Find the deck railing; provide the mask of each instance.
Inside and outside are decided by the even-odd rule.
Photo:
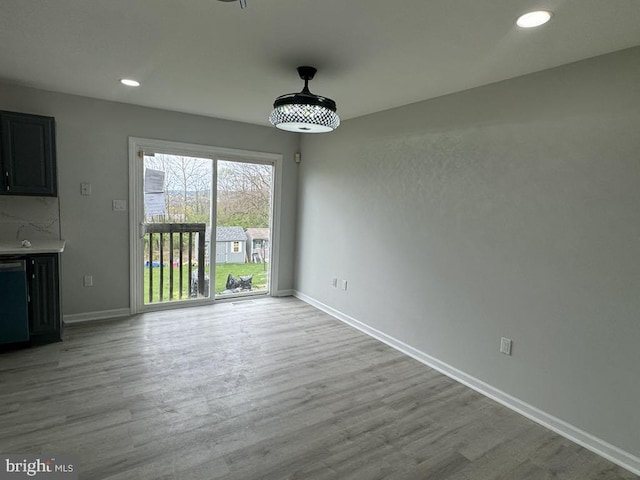
[[[149,267],[148,286],[148,303],[160,302],[164,301],[164,269],[169,267],[168,292],[168,300],[174,300],[174,266],[178,265],[178,299],[182,299],[184,291],[188,292],[186,296],[191,296],[196,293],[191,289],[197,285],[197,296],[205,296],[205,241],[206,223],[144,223],[145,235],[148,246],[145,263]],[[154,267],[159,269],[158,288],[159,294],[157,299],[154,299],[154,278],[153,271]],[[193,274],[194,257],[197,253],[197,274]],[[188,265],[186,278],[185,280],[182,265]],[[196,243],[195,234],[197,234],[197,246]]]

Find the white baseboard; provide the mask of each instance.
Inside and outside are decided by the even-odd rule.
[[[640,458],[633,455],[603,440],[498,389],[421,351],[323,303],[296,290],[294,296],[343,322],[388,345],[457,381],[490,398],[518,413],[624,468],[635,474],[640,476]]]
[[[130,309],[126,308],[117,309],[111,310],[64,315],[63,320],[64,324],[71,324],[122,317],[132,315]],[[278,291],[273,294],[274,297],[279,297],[294,296],[294,289],[290,289],[288,290],[282,290]],[[182,308],[183,306],[176,305],[176,308]],[[227,300],[233,301],[235,299],[231,298]],[[265,294],[259,294],[255,296],[264,295]],[[242,297],[245,299],[251,297]],[[224,300],[222,301],[218,300],[218,302],[224,302]],[[167,308],[165,305],[163,308]]]
[[[101,320],[122,317],[131,315],[129,308],[123,308],[121,309],[107,310],[105,311],[89,312],[77,314],[64,315],[63,320],[64,324],[71,324],[84,322],[97,320]]]
[[[293,296],[295,295],[295,291],[293,289],[290,289],[286,290],[280,290],[274,293],[273,296],[276,297],[280,297]]]

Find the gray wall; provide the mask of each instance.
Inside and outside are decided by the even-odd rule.
[[[636,456],[640,455],[640,175],[640,47],[408,106],[347,121],[332,135],[303,136],[299,185],[296,290],[403,342]],[[514,339],[512,358],[498,353],[501,335]],[[330,281],[333,276],[348,280],[348,291],[333,288]]]
[[[297,170],[293,157],[299,146],[298,136],[271,128],[116,103],[5,85],[0,85],[0,109],[54,116],[56,120],[61,234],[68,243],[62,258],[62,283],[64,315],[116,310],[129,307],[129,251],[128,212],[112,212],[112,199],[128,199],[128,137],[132,136],[282,154],[284,158],[279,269],[278,290],[291,290],[293,283],[293,253],[294,249]],[[80,196],[80,182],[92,182],[93,195],[89,197]],[[94,287],[82,287],[82,277],[86,274],[93,275]]]

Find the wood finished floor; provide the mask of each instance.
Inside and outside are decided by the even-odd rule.
[[[143,315],[127,319],[67,327],[64,342],[0,355],[0,453],[75,454],[81,479],[168,479],[185,480],[322,479],[537,480],[639,479],[624,470],[298,300],[271,298]]]

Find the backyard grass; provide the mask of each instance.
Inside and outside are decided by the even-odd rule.
[[[268,264],[243,263],[245,264],[217,264],[215,267],[215,284],[211,286],[215,294],[219,294],[226,289],[226,283],[229,273],[233,274],[236,277],[248,275],[253,275],[252,291],[267,289],[268,273]],[[182,299],[189,299],[190,281],[188,271],[188,264],[181,267],[173,267],[173,298],[169,298],[169,280],[171,267],[167,266],[163,268],[163,296],[162,301],[177,300],[180,298],[179,278],[180,268],[182,268],[183,274]],[[160,267],[150,268],[145,266],[144,273],[144,304],[159,302],[160,282]],[[153,274],[153,283],[152,302],[149,301],[149,274]],[[210,267],[206,265],[205,270],[206,275],[210,277]],[[195,267],[191,269],[194,271]]]
[[[253,275],[252,286],[252,290],[263,290],[267,288],[268,278],[268,264],[245,263],[243,264],[217,264],[216,267],[215,290],[216,293],[220,293],[226,289],[226,283],[229,273],[231,273],[236,277],[249,275]]]

